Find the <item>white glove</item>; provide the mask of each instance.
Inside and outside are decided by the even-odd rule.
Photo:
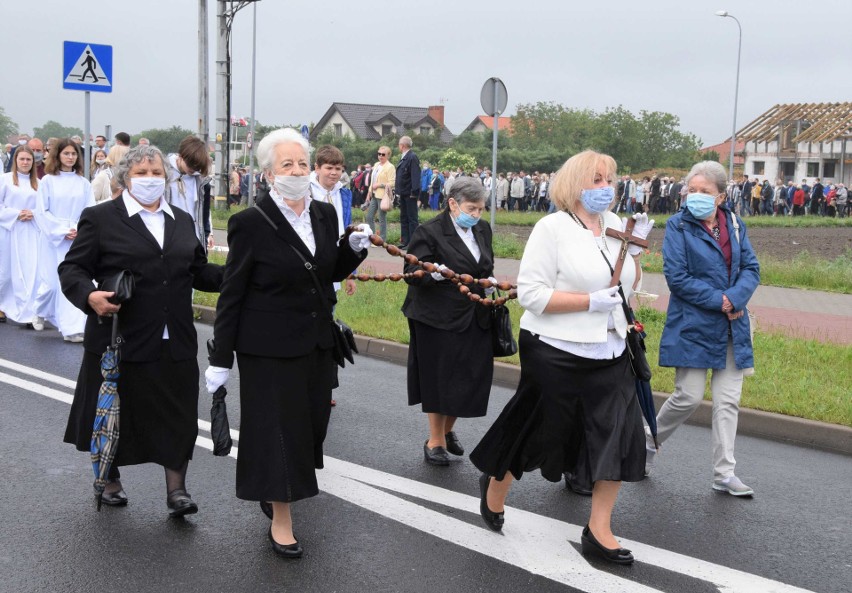
[[[589,293],[589,312],[609,312],[615,309],[623,301],[618,294],[618,287],[615,286]]]
[[[358,252],[369,247],[371,243],[370,244],[369,236],[373,233],[368,224],[362,223],[357,226],[355,231],[349,235],[349,243],[352,250]]]
[[[440,272],[444,270],[448,269],[446,265],[440,264],[438,266],[438,271],[431,273],[432,278],[436,281],[441,281],[448,280]]]
[[[213,366],[208,366],[205,372],[206,387],[209,393],[212,394],[216,392],[218,388],[225,385],[228,380],[230,370],[226,368]]]
[[[485,292],[484,290],[486,296],[491,296],[496,290],[496,286],[490,286],[492,287],[486,288],[485,287]],[[488,277],[488,280],[494,285],[496,285],[498,282],[496,278],[492,276],[493,277]]]
[[[636,237],[642,239],[647,238],[655,223],[653,219],[649,221],[646,213],[641,213],[637,214],[634,214],[632,218],[636,221],[632,234]],[[641,254],[642,250],[641,246],[629,244],[628,247],[628,254],[632,256]],[[622,231],[625,231],[627,223],[627,219],[622,219]]]

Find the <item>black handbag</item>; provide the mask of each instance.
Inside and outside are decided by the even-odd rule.
[[[130,299],[135,288],[135,283],[133,274],[130,270],[124,269],[100,283],[99,290],[109,292],[114,292],[114,295],[108,298],[108,301],[113,304],[120,304]]]
[[[494,357],[504,357],[514,355],[518,350],[518,345],[512,333],[512,329],[510,311],[506,305],[501,305],[491,308],[491,326],[492,348]]]

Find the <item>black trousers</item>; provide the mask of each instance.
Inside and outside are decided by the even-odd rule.
[[[418,196],[410,197],[412,196],[402,197],[399,198],[401,235],[401,242],[406,245],[409,243],[414,232],[419,225],[418,206]]]

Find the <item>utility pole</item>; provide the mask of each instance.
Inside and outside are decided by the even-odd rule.
[[[216,151],[217,183],[214,187],[216,196],[227,196],[228,184],[228,161],[229,155],[228,144],[229,134],[228,99],[230,94],[229,57],[229,16],[226,9],[226,0],[217,0],[217,22],[218,28],[216,66]]]
[[[198,125],[197,136],[209,147],[209,108],[208,71],[209,65],[208,20],[207,0],[199,0],[198,27]]]

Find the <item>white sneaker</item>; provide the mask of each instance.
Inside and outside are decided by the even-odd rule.
[[[82,343],[84,340],[84,334],[80,333],[79,334],[75,334],[64,336],[64,340],[68,342],[75,343]]]
[[[715,491],[726,492],[731,495],[743,497],[754,495],[754,490],[748,486],[741,482],[739,478],[733,475],[721,480],[715,480],[712,487]]]
[[[649,476],[653,468],[655,461],[655,457],[657,453],[657,449],[655,447],[646,445],[646,460],[644,474],[646,477]]]
[[[42,331],[44,328],[44,318],[35,315],[31,323],[35,331]]]

